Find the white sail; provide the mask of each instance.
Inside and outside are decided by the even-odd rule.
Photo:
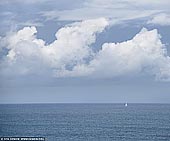
[[[128,105],[128,103],[125,103],[125,107],[129,106]]]

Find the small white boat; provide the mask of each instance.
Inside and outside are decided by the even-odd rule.
[[[129,106],[128,105],[128,103],[125,103],[125,107]]]

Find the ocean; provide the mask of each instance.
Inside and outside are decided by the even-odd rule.
[[[113,141],[111,140],[118,141],[170,141],[170,104],[132,104],[131,103],[126,107],[122,104],[0,104],[0,137],[4,137],[8,136],[13,137],[45,137],[47,141]]]

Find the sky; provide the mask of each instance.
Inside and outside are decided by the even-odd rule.
[[[170,9],[169,11],[170,4],[169,0],[159,1],[161,0],[145,0],[141,1],[135,0],[104,0],[56,0],[1,0],[0,3],[0,97],[0,103],[126,103],[170,103]]]

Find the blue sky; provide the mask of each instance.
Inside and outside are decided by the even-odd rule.
[[[133,0],[108,0],[104,1],[98,0],[73,0],[57,0],[59,1],[51,0],[24,0],[1,0],[0,7],[0,16],[1,20],[0,27],[0,75],[1,79],[0,84],[0,103],[58,103],[101,102],[105,103],[110,102],[118,103],[122,102],[147,103],[151,102],[162,103],[170,103],[170,61],[170,9],[169,11],[170,2],[166,0],[162,2],[154,0],[145,0],[141,1]]]

